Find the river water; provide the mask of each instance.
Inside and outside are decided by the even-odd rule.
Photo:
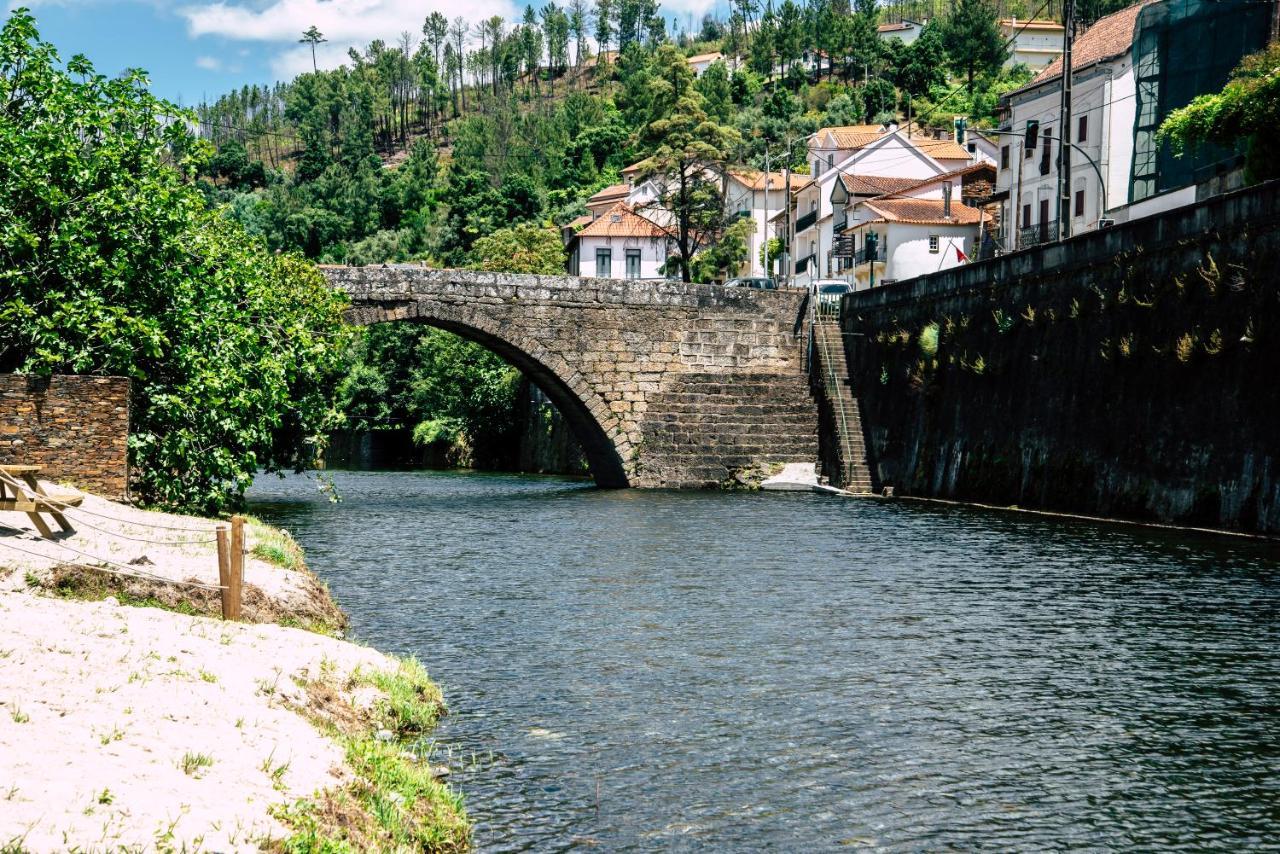
[[[778,851],[1086,848],[1280,849],[1280,563],[1275,546],[1116,525],[1088,524],[998,512],[809,495],[599,491],[581,482],[535,477],[429,472],[334,472],[342,503],[330,504],[308,477],[262,478],[251,493],[253,512],[292,531],[350,615],[356,637],[384,650],[417,655],[444,687],[452,712],[437,732],[437,751],[466,797],[479,851],[651,850]]]

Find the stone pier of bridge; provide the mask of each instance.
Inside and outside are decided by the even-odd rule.
[[[668,282],[634,281],[428,269],[414,266],[323,267],[329,283],[350,295],[349,321],[362,325],[387,322],[417,322],[451,331],[487,347],[517,367],[549,396],[576,432],[597,483],[608,487],[707,488],[750,483],[788,463],[815,463],[818,455],[817,410],[803,366],[803,342],[798,333],[804,295],[801,291],[768,291]]]

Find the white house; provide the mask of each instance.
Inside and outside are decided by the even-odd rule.
[[[570,273],[575,275],[620,279],[664,279],[663,266],[674,249],[674,242],[665,230],[638,213],[628,203],[620,201],[603,214],[582,225],[571,238]]]
[[[873,180],[871,189],[889,185],[896,180],[920,180],[953,172],[971,163],[974,156],[951,140],[911,135],[897,126],[860,125],[822,128],[809,140],[810,183],[794,194],[794,228],[792,246],[796,284],[804,285],[816,278],[835,275],[833,248],[835,233],[832,194],[843,175]]]
[[[1026,20],[1020,21],[1016,18],[999,20],[1001,33],[1006,43],[1012,41],[1009,55],[1004,65],[1024,64],[1033,70],[1041,70],[1063,54],[1065,30],[1060,22],[1049,20]]]
[[[925,24],[920,22],[905,19],[899,22],[880,24],[877,28],[877,34],[880,39],[886,39],[895,38],[908,45],[914,42],[920,35],[924,28]]]
[[[856,205],[853,214],[856,218],[844,233],[855,249],[852,266],[841,272],[841,277],[848,279],[857,291],[883,283],[912,278],[957,266],[976,256],[981,226],[980,210],[962,204],[948,192],[943,198],[881,197],[870,199]],[[875,258],[868,258],[868,236],[873,234],[876,247]]]
[[[1111,218],[1110,209],[1126,204],[1134,139],[1135,81],[1131,53],[1135,23],[1143,3],[1102,18],[1076,40],[1073,51],[1073,85],[1072,122],[1068,141],[1072,145],[1071,232],[1096,229],[1101,220]],[[1002,123],[996,194],[1005,198],[1003,249],[1010,250],[1053,240],[1059,235],[1058,158],[1062,135],[1059,127],[1062,69],[1060,58],[1039,73],[1028,85],[1005,96],[1002,104],[1007,117]]]
[[[784,174],[776,172],[767,173],[741,168],[728,171],[725,199],[725,212],[730,217],[751,218],[755,224],[755,229],[748,239],[749,259],[738,274],[746,276],[773,276],[775,271],[765,269],[761,259],[761,249],[768,238],[772,236],[770,221],[775,215],[784,209],[785,203],[787,180]],[[793,186],[797,183],[793,177]]]
[[[719,52],[711,52],[688,57],[687,62],[695,77],[701,77],[710,66],[716,62],[724,60],[723,54]]]

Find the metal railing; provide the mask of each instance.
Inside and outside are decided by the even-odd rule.
[[[797,261],[795,271],[797,275],[801,274],[806,272],[810,264],[816,263],[816,255],[810,255]]]
[[[1019,238],[1018,249],[1025,248],[1051,242],[1057,241],[1059,233],[1058,221],[1050,221],[1019,229]]]
[[[840,483],[842,487],[847,480],[849,467],[852,463],[853,449],[849,442],[850,429],[847,421],[843,390],[835,371],[835,359],[830,351],[830,338],[824,335],[820,345],[816,327],[820,321],[825,325],[834,325],[839,331],[839,302],[829,303],[836,310],[829,314],[820,300],[813,300],[810,305],[811,314],[809,323],[810,333],[810,353],[817,352],[820,363],[822,385],[832,407],[833,419],[838,423],[838,455]],[[812,354],[808,362],[812,373],[813,359]],[[842,351],[839,356],[844,356]]]
[[[818,214],[816,210],[808,213],[798,218],[796,222],[795,231],[797,234],[811,227],[816,223]]]

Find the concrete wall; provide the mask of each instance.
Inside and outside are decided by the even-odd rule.
[[[547,395],[570,424],[598,482],[606,486],[713,487],[775,463],[817,460],[816,411],[801,364],[802,345],[794,330],[803,295],[793,291],[764,291],[667,282],[638,282],[397,267],[340,268],[323,269],[331,284],[352,296],[351,322],[362,324],[402,321],[419,322],[447,329],[485,345],[517,367]]]
[[[41,377],[4,373],[0,377],[0,464],[25,464],[42,466],[39,478],[66,482],[111,498],[125,498],[128,487],[127,443],[130,408],[130,382],[126,377],[68,376]]]
[[[877,479],[903,493],[1280,535],[1280,345],[1280,183],[1272,183],[1052,245],[846,297],[841,311],[846,346]],[[928,342],[936,325],[937,350]]]

